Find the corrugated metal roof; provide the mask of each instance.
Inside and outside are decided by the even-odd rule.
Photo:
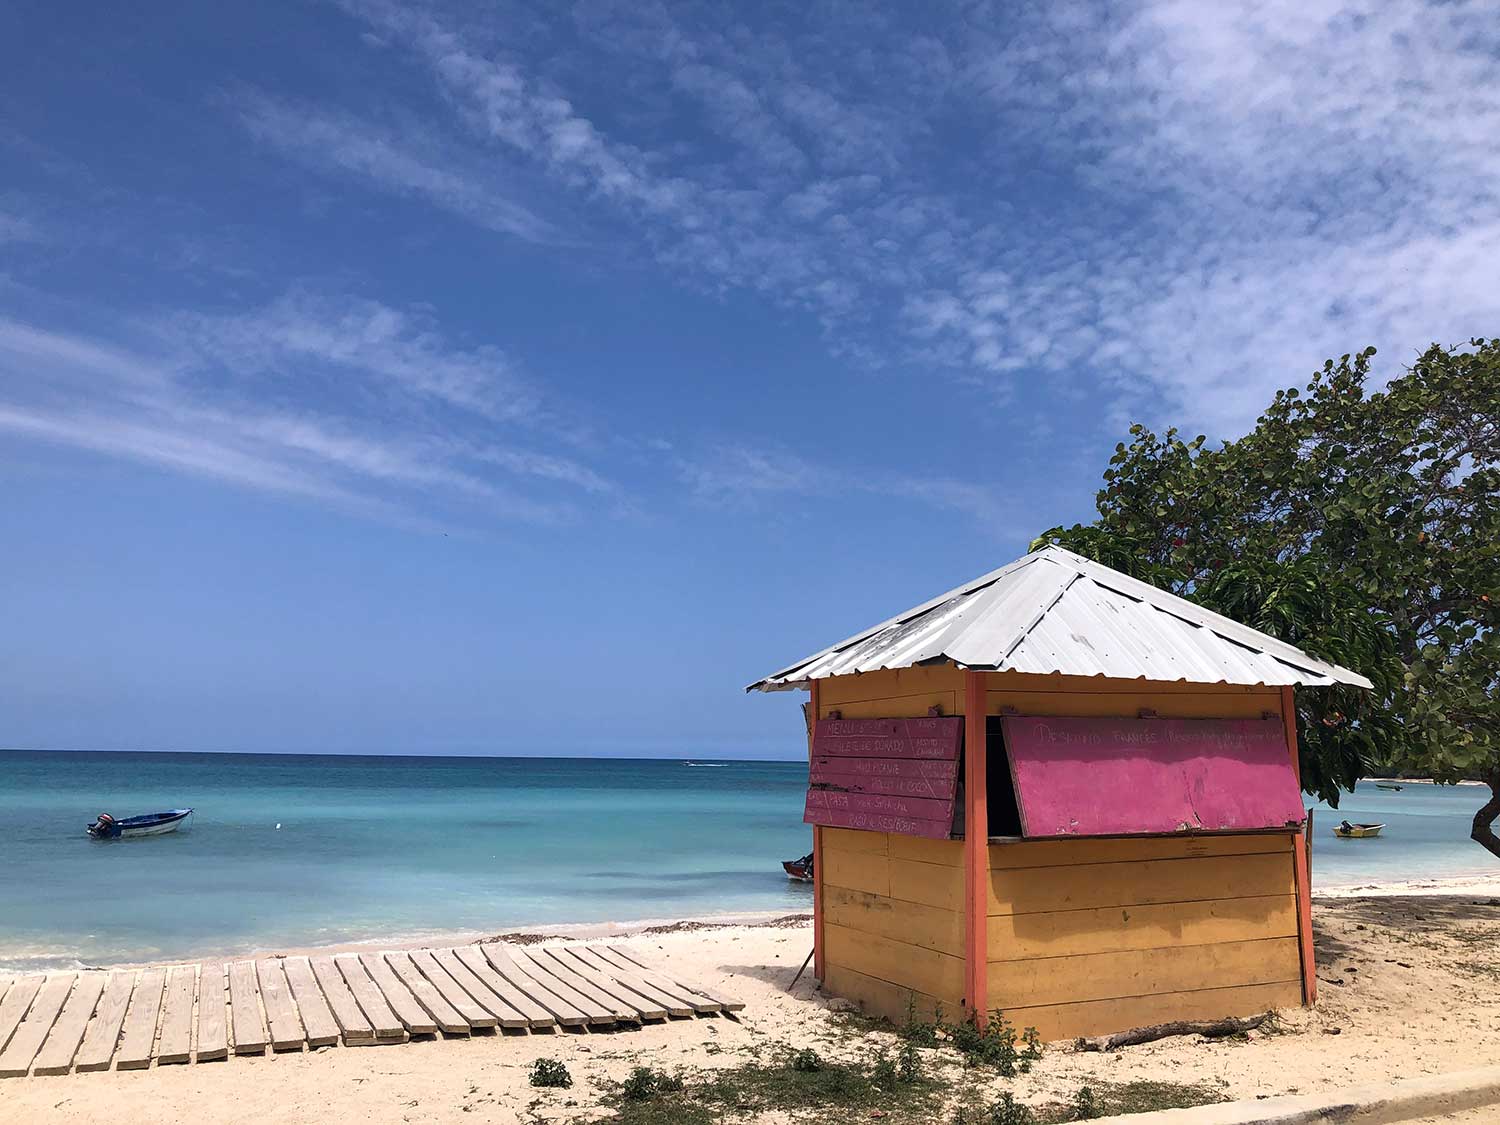
[[[1062,548],[1048,546],[792,665],[756,683],[746,690],[784,690],[829,677],[943,661],[974,669],[1241,685],[1373,686],[1364,676],[1314,657],[1272,637]]]

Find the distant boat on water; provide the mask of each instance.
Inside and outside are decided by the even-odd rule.
[[[1401,791],[1403,787],[1399,784],[1388,782],[1376,782],[1376,787],[1384,790]]]
[[[101,813],[95,821],[87,826],[86,831],[89,836],[95,839],[131,838],[164,834],[176,831],[193,813],[193,808],[185,808],[140,815],[122,819],[117,819],[107,813]]]
[[[1367,823],[1351,824],[1347,820],[1334,827],[1333,831],[1336,837],[1348,839],[1369,838],[1378,836],[1385,826],[1385,823]]]

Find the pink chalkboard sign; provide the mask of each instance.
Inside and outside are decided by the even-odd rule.
[[[952,833],[963,719],[933,717],[920,719],[818,720],[814,733],[812,766],[803,822],[944,839]]]
[[[1005,744],[1015,785],[1023,836],[1038,837],[1234,832],[1296,828],[1305,818],[1298,778],[1294,775],[1282,719],[1142,719],[1006,717],[1003,721]]]

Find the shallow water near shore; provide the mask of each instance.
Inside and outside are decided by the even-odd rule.
[[[735,762],[703,769],[677,761],[190,754],[2,752],[0,761],[0,966],[36,968],[111,963],[465,931],[497,931],[521,925],[700,915],[730,910],[810,910],[811,887],[789,883],[779,864],[808,850],[811,831],[800,823],[806,763]],[[137,840],[93,841],[82,830],[100,809],[122,816],[181,805],[197,808],[189,828],[174,834]]]
[[[377,940],[393,942],[439,933],[490,932],[535,925],[697,917],[730,911],[810,911],[811,888],[787,881],[779,864],[810,849],[810,830],[801,823],[806,763],[514,758],[449,758],[9,751],[0,755],[0,968],[70,967]],[[1483,789],[1407,785],[1397,794],[1365,783],[1334,812],[1320,806],[1315,821],[1314,880],[1319,888],[1500,873],[1468,836],[1468,821],[1484,798]],[[185,805],[197,808],[190,829],[151,839],[96,842],[83,835],[83,825],[102,809],[121,816]],[[1330,829],[1341,818],[1386,821],[1386,835],[1374,840],[1337,841]]]

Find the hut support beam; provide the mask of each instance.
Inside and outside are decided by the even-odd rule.
[[[1317,992],[1314,941],[1311,917],[1311,892],[1307,834],[1305,830],[1294,837],[1294,864],[1298,919],[1298,931],[1302,970],[1302,987],[1304,1003],[1308,1007],[1316,1004]],[[1281,687],[1281,709],[1291,760],[1291,765],[1300,789],[1301,780],[1294,687],[1289,685]]]
[[[814,939],[813,974],[820,987],[824,978],[824,949],[823,881],[824,877],[822,829],[815,825],[813,829],[813,854],[814,884],[813,935]],[[812,765],[814,735],[817,723],[821,716],[819,682],[814,680],[809,683],[810,698],[808,732],[808,757],[810,770]]]
[[[965,814],[964,863],[965,885],[965,1004],[977,1025],[983,1026],[987,1019],[988,986],[987,981],[987,928],[989,871],[987,798],[986,677],[984,672],[966,669],[964,683],[965,747],[964,752]]]

